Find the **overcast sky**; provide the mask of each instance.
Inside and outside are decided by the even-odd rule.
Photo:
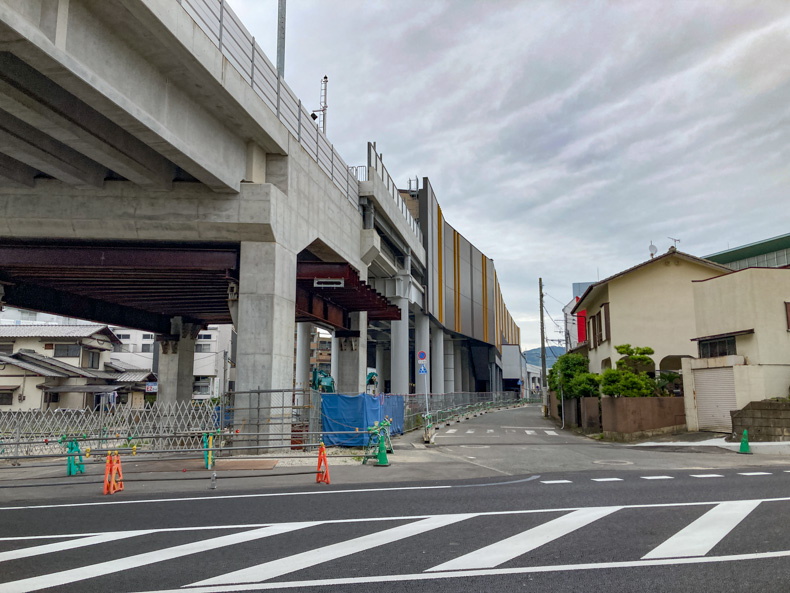
[[[663,1],[288,0],[285,80],[311,110],[319,107],[320,78],[329,76],[327,135],[349,165],[365,164],[365,143],[373,140],[400,188],[416,176],[429,178],[448,222],[494,260],[507,306],[521,329],[523,348],[539,347],[538,277],[543,277],[549,316],[562,326],[562,306],[572,298],[572,283],[602,279],[647,259],[651,240],[662,254],[677,237],[679,250],[701,256],[790,232],[787,202],[790,172],[790,1]],[[230,0],[231,5],[272,61],[276,63],[277,0]],[[547,316],[547,337],[558,340],[563,335]]]

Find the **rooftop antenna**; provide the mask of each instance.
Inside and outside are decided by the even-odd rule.
[[[321,81],[320,102],[320,108],[311,112],[311,116],[314,120],[318,119],[318,124],[324,134],[326,134],[326,118],[327,106],[327,90],[328,78],[325,74]]]
[[[654,257],[658,250],[651,240],[649,248],[650,257],[651,259]]]
[[[673,238],[671,237],[666,237],[669,239],[673,241],[675,249],[677,248],[677,243],[681,242],[680,241],[680,239]]]

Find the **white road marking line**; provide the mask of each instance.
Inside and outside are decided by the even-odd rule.
[[[495,576],[607,569],[676,566],[744,561],[775,558],[790,557],[790,550],[723,556],[648,560],[561,565],[535,566],[448,572],[440,573],[423,573],[341,578],[304,581],[293,581],[270,583],[187,589],[158,590],[138,593],[202,593],[234,593],[238,592],[286,589],[298,589],[324,586],[331,587],[335,586],[413,581],[427,581],[431,580]]]
[[[544,431],[546,435],[554,436],[558,436],[556,431],[550,430],[546,430]]]
[[[492,568],[518,557],[570,533],[617,511],[620,507],[594,507],[568,514],[508,538],[502,540],[426,570],[426,572],[438,572],[448,570],[454,570]]]
[[[595,479],[592,479],[592,481],[601,482],[608,482],[623,481],[623,479],[621,478],[599,478]]]
[[[525,430],[525,433],[528,435],[534,435],[537,433],[533,430]]]
[[[472,434],[476,431],[474,429],[470,429],[466,431],[466,434]]]
[[[490,434],[490,433],[494,433],[496,431],[492,429],[487,429],[486,432]]]
[[[773,475],[772,472],[739,472],[738,476],[739,475],[748,476],[758,476],[769,475]]]
[[[649,480],[658,480],[671,479],[675,479],[671,476],[659,475],[661,476],[643,476],[639,477],[642,479]]]
[[[661,544],[643,557],[643,559],[672,558],[698,556],[704,556],[759,505],[759,501],[733,501],[719,504]]]
[[[695,475],[690,475],[690,477],[699,478],[719,478],[724,477],[723,475],[719,474],[699,474]]]
[[[546,484],[559,484],[572,483],[572,481],[568,480],[549,480],[545,481],[541,481],[541,483]]]
[[[213,550],[217,548],[264,538],[317,525],[322,522],[306,522],[304,523],[287,523],[190,543],[95,564],[10,582],[0,585],[1,593],[26,593],[46,588],[54,587],[152,564],[189,555]]]
[[[415,522],[326,546],[214,577],[187,586],[211,586],[253,582],[258,583],[319,564],[354,554],[368,551],[372,548],[414,536],[476,516],[476,514],[456,514],[431,517]]]
[[[142,535],[153,533],[155,530],[137,530],[131,531],[99,534],[75,539],[15,550],[0,552],[0,562],[12,560],[57,552],[65,550],[105,543]],[[2,585],[0,585],[0,592],[2,589]]]
[[[446,433],[451,434],[457,432],[457,429],[453,429],[448,429],[446,432]]]

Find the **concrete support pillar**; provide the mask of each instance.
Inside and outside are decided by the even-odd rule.
[[[338,371],[339,347],[339,340],[333,335],[331,340],[330,363],[330,373],[331,377],[335,380],[335,384],[337,385]]]
[[[455,356],[454,367],[454,382],[456,391],[461,392],[466,391],[464,387],[464,379],[463,351],[461,344],[457,342],[453,342]]]
[[[430,321],[428,316],[419,309],[416,309],[414,313],[415,321],[415,349],[414,357],[415,379],[415,393],[425,393],[426,389],[430,392],[431,382],[431,366],[433,363],[433,358],[430,346]],[[419,375],[420,364],[417,358],[419,351],[425,351],[428,357],[426,367],[427,375]]]
[[[440,327],[432,326],[430,359],[431,365],[431,392],[437,394],[445,393],[445,363],[444,340],[444,332]]]
[[[352,331],[359,331],[359,337],[343,337],[337,338],[338,344],[338,357],[337,364],[338,374],[335,379],[337,392],[354,395],[365,392],[365,381],[367,373],[367,312],[350,313]]]
[[[377,341],[375,349],[375,365],[378,381],[375,393],[381,393],[384,391],[385,369],[385,353],[384,344]]]
[[[452,393],[456,391],[455,382],[455,353],[454,344],[451,338],[445,336],[444,341],[444,393]]]
[[[310,383],[310,377],[311,365],[310,361],[312,352],[311,345],[312,324],[307,322],[297,323],[296,342],[296,357],[295,378],[294,387],[298,390],[303,390],[308,388]]]
[[[391,321],[391,392],[395,394],[409,394],[409,318],[408,299],[400,297],[395,297],[390,299],[401,311],[401,320]]]
[[[241,242],[240,253],[237,340],[237,392],[259,390],[285,390],[280,392],[257,394],[237,393],[235,400],[234,425],[243,432],[271,433],[290,433],[291,403],[291,387],[294,381],[294,349],[296,254],[276,243]],[[281,444],[274,439],[262,444]]]
[[[162,404],[173,404],[177,402],[189,402],[192,398],[194,379],[194,358],[196,337],[198,328],[186,323],[183,328],[179,329],[179,333],[165,337],[159,341],[157,347],[161,348],[159,357],[158,376],[158,388],[157,401]]]

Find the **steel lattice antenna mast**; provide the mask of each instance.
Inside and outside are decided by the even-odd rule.
[[[321,81],[320,102],[320,107],[312,112],[312,116],[314,119],[318,118],[318,124],[325,136],[326,133],[326,123],[327,101],[327,92],[328,78],[325,74]]]

